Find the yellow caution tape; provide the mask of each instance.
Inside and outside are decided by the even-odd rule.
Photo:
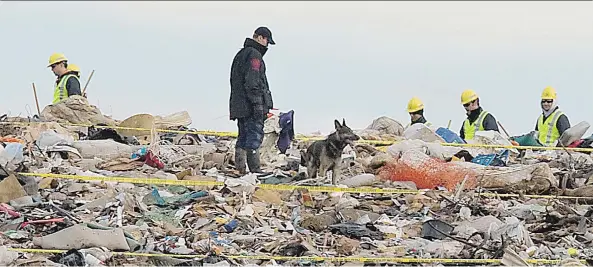
[[[44,173],[17,173],[24,176],[28,176],[48,178],[56,178],[89,181],[116,182],[137,184],[158,185],[170,185],[193,186],[223,186],[224,182],[208,181],[184,180],[171,180],[155,178],[141,178],[119,177],[105,177],[87,176],[73,175]],[[416,190],[389,188],[374,188],[370,187],[346,188],[327,186],[282,185],[268,184],[259,184],[255,186],[264,189],[283,191],[292,191],[300,189],[305,189],[311,192],[326,192],[331,193],[335,192],[350,193],[381,194],[420,194],[425,193],[430,190]],[[476,196],[491,197],[521,197],[547,199],[593,199],[593,197],[559,196],[555,195],[529,195],[509,194],[487,193],[475,193]]]
[[[159,129],[154,129],[158,132],[172,133],[183,134],[197,134],[213,136],[218,136],[222,137],[226,136],[231,137],[236,137],[238,133],[230,132],[223,132],[206,130],[200,131],[183,131],[179,130]],[[119,126],[101,126],[89,124],[80,124],[58,123],[62,126],[73,127],[92,127],[100,129],[109,129],[124,130],[147,131],[152,131],[152,129],[148,128],[121,127]],[[26,126],[42,123],[44,122],[0,122],[0,124],[8,124]]]
[[[563,150],[579,152],[593,152],[593,148],[565,148],[561,147],[517,146],[494,145],[476,144],[440,143],[444,146],[462,147],[485,148],[494,148],[517,149],[544,150]],[[209,136],[228,137],[237,137],[237,132],[223,132],[206,130],[198,131],[186,131],[162,129],[154,129],[158,132],[185,134],[197,134]],[[88,124],[69,124],[59,123],[63,126],[78,127],[88,127],[92,126],[96,128],[104,128],[124,130],[146,131],[150,131],[153,129],[143,128],[138,128],[114,126],[99,126]],[[379,150],[386,151],[386,148],[380,146],[387,146],[400,142],[398,141],[365,140],[360,140],[355,143],[368,144],[379,146]],[[295,139],[303,141],[308,141],[323,140],[323,137],[313,137],[297,136]],[[21,125],[26,126],[42,122],[29,122],[25,123],[21,122],[0,122],[0,124],[6,124]]]
[[[391,257],[378,257],[374,258],[364,257],[332,257],[310,256],[297,257],[289,256],[276,256],[254,255],[219,255],[231,259],[273,260],[290,261],[294,260],[307,261],[351,262],[353,262],[400,263],[456,263],[489,264],[496,264],[501,263],[501,259],[455,259],[433,258],[413,258]],[[125,252],[110,252],[115,255],[120,255],[140,257],[168,257],[191,258],[205,258],[207,255],[193,255],[171,254],[157,254],[147,253]],[[24,253],[32,253],[55,254],[66,252],[66,250],[27,249],[11,248],[7,250]],[[556,264],[561,262],[561,260],[531,259],[527,259],[526,262],[536,264]],[[579,261],[583,263],[587,263],[584,259]]]

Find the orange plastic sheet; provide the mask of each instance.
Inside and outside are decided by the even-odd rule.
[[[411,181],[415,183],[418,189],[433,189],[441,185],[449,190],[453,190],[457,184],[461,183],[466,175],[468,178],[463,189],[475,188],[476,184],[476,175],[474,171],[455,164],[431,158],[421,163],[409,164],[403,161],[397,161],[386,164],[379,172],[379,178],[394,181]]]
[[[24,145],[27,143],[23,140],[17,138],[11,137],[0,137],[0,142],[9,143],[20,143]]]

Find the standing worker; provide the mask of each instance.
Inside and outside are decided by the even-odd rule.
[[[253,173],[261,173],[259,148],[262,143],[264,135],[264,122],[270,109],[273,109],[273,102],[266,75],[266,68],[263,58],[268,49],[268,45],[275,45],[271,31],[266,27],[258,27],[251,38],[246,38],[243,48],[237,53],[232,62],[230,77],[231,90],[229,103],[230,115],[230,120],[237,120],[238,130],[238,136],[235,147],[235,163],[237,170],[243,174],[246,173],[246,161],[249,169]]]
[[[561,111],[559,109],[557,105],[557,94],[555,89],[549,86],[543,89],[541,97],[541,103],[542,113],[539,117],[536,124],[535,130],[538,131],[538,139],[541,144],[548,147],[553,146],[565,131],[571,127],[569,120],[565,114]]]
[[[423,114],[424,112],[424,105],[422,101],[417,97],[413,97],[408,103],[407,110],[409,114],[411,119],[411,123],[408,125],[413,125],[417,123],[425,124],[428,128],[432,124],[426,120]]]
[[[495,131],[499,132],[498,126],[495,117],[488,112],[483,110],[481,106],[480,108],[479,98],[475,91],[468,89],[463,92],[461,96],[461,103],[464,107],[466,111],[467,118],[464,122],[460,131],[460,137],[465,140],[473,140],[476,131]]]
[[[81,95],[80,82],[78,77],[74,74],[68,71],[68,66],[67,59],[64,54],[59,53],[55,53],[50,56],[48,66],[57,77],[57,79],[54,91],[54,95],[52,104],[55,104],[73,95]]]

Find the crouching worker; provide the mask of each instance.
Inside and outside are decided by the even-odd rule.
[[[409,102],[407,108],[407,110],[409,114],[411,119],[411,123],[407,126],[413,125],[418,123],[426,125],[427,127],[431,126],[431,123],[426,120],[424,116],[424,105],[422,101],[418,98],[417,97],[413,97]]]
[[[542,113],[539,117],[536,124],[535,130],[538,131],[538,140],[542,145],[550,147],[555,145],[564,132],[571,127],[569,120],[565,114],[561,111],[557,105],[557,94],[555,89],[548,86],[543,91],[541,97],[541,103]]]
[[[74,64],[68,64],[68,66],[67,68],[69,73],[71,73],[75,75],[79,80],[79,82],[81,77],[80,74],[80,68],[78,65]],[[82,92],[82,96],[86,98],[87,98],[87,96],[86,92]],[[85,89],[83,88],[81,88],[81,91]]]
[[[48,67],[50,67],[52,71],[57,77],[52,104],[55,104],[66,99],[70,96],[75,95],[81,95],[80,81],[77,75],[68,70],[68,60],[64,54],[55,53],[49,57],[49,63]]]

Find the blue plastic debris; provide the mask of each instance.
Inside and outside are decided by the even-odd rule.
[[[440,136],[444,139],[446,143],[454,143],[465,144],[466,142],[462,139],[455,133],[447,128],[439,127],[436,132],[436,134]]]
[[[479,165],[488,166],[504,166],[508,163],[509,155],[510,154],[509,150],[504,150],[497,154],[481,154],[475,157],[472,161],[472,163],[481,164]]]

